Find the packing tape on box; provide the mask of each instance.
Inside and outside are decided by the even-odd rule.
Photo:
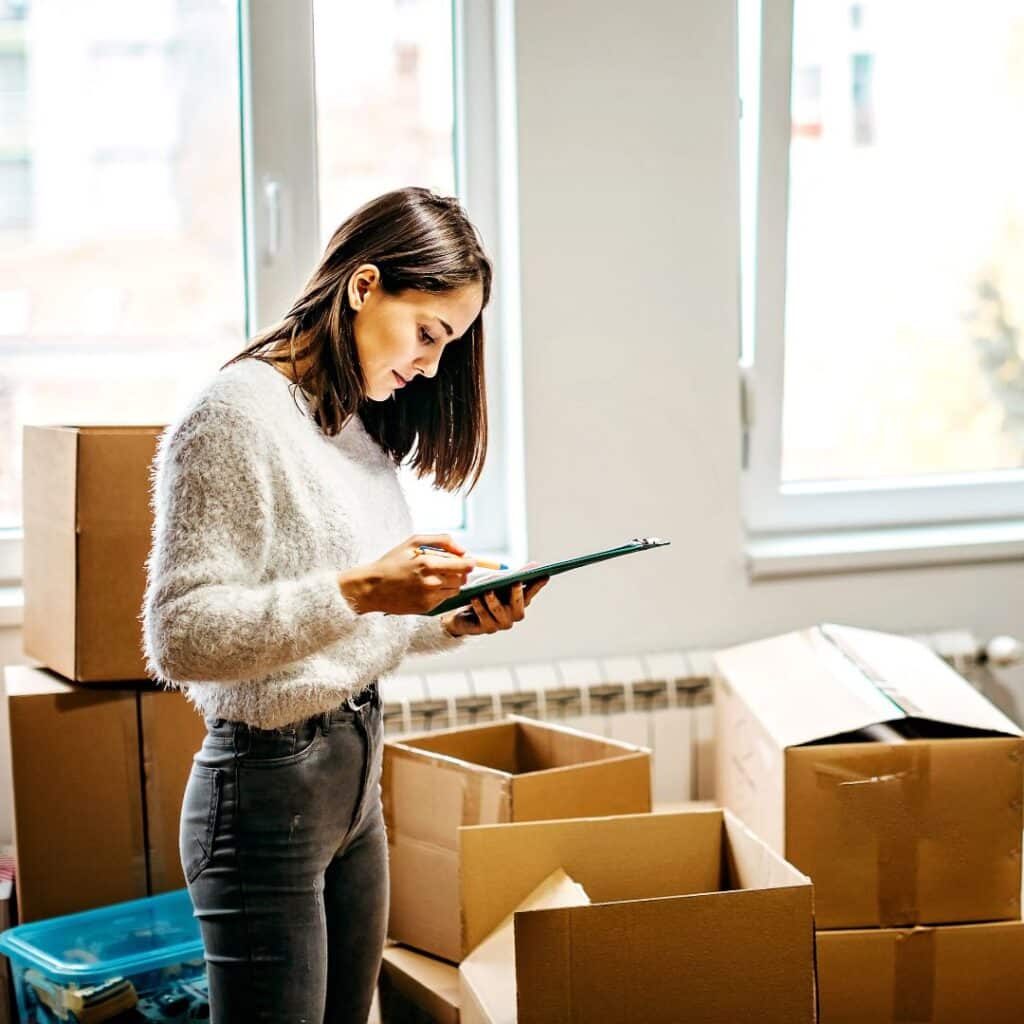
[[[918,849],[930,785],[930,748],[928,743],[909,743],[885,747],[884,756],[879,747],[860,753],[851,753],[839,759],[814,765],[819,786],[841,790],[846,798],[844,809],[855,826],[868,829],[877,840],[877,904],[880,927],[896,927],[916,924],[918,920]],[[883,756],[885,771],[877,770]]]
[[[482,773],[463,773],[461,778],[463,802],[462,809],[462,825],[493,824],[509,821],[508,812],[511,806],[510,779],[486,774]]]
[[[926,1024],[933,1021],[935,968],[935,931],[930,928],[916,928],[909,931],[898,934],[894,950],[893,993],[893,1024]]]

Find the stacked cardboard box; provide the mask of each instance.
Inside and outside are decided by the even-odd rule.
[[[23,447],[25,651],[47,668],[9,667],[5,672],[4,710],[11,740],[10,793],[16,854],[16,905],[22,923],[179,888],[184,885],[177,849],[178,819],[192,756],[202,742],[204,723],[179,693],[163,691],[145,677],[140,617],[151,528],[148,482],[160,427],[25,427]]]
[[[1022,738],[1020,730],[940,659],[915,641],[866,630],[825,625],[725,650],[716,655],[718,798],[814,882],[822,1021],[826,1024],[920,1020],[939,1022],[1024,1020],[1024,978],[1018,968],[1024,933],[1021,917]]]
[[[391,937],[415,949],[392,947],[386,955],[382,981],[383,1022],[461,1019],[465,1024],[635,1022],[764,1020],[790,1023],[815,1020],[812,907],[810,881],[771,851],[736,819],[721,810],[649,814],[649,755],[642,749],[523,718],[386,743],[383,787],[389,839],[392,887]]]

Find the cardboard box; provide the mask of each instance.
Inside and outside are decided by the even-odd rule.
[[[460,1024],[460,1005],[458,968],[448,962],[431,957],[401,946],[388,946],[384,952],[378,989],[381,1024]]]
[[[919,928],[819,931],[817,937],[818,970],[822,1024],[903,1024],[914,1021],[935,1024],[966,1024],[977,1021],[987,1024],[1019,1024],[1024,1018],[1024,922],[1011,922]]]
[[[390,857],[391,899],[389,934],[392,939],[458,963],[468,950],[460,929],[458,893],[459,860],[458,829],[464,825],[646,812],[651,808],[650,752],[635,746],[517,717],[480,726],[442,731],[385,743],[383,793]]]
[[[760,836],[815,882],[817,926],[830,929],[1020,919],[1023,740],[1019,729],[933,653],[914,641],[861,629],[824,625],[718,652],[716,689],[718,797]],[[868,735],[879,723],[927,738],[874,742]]]
[[[5,668],[5,706],[11,745],[13,835],[16,854],[16,894],[20,924],[146,896],[147,886],[137,701],[134,690],[101,690],[71,686],[48,671],[26,667]]]
[[[182,801],[193,758],[205,735],[205,723],[180,692],[157,690],[150,684],[105,688],[73,686],[47,669],[15,666],[5,668],[6,699],[11,745],[11,770],[19,918],[22,923],[185,887],[177,845]]]
[[[800,1024],[815,1021],[813,904],[810,880],[780,858],[728,812],[717,810],[469,827],[460,830],[462,860],[461,893],[467,944],[474,949],[547,878],[559,868],[583,887],[591,905],[515,913],[514,932],[517,1014],[509,1004],[489,1012],[493,1024],[514,1018],[521,1024],[679,1024],[730,1024],[755,1020],[764,1024]]]
[[[24,523],[24,585],[25,601],[23,639],[25,652],[69,679],[81,682],[135,680],[145,677],[140,617],[145,583],[145,563],[150,545],[149,471],[161,427],[58,427],[26,426],[23,437]]]
[[[138,692],[140,712],[149,883],[150,895],[183,888],[186,884],[180,860],[179,845],[180,818],[185,787],[191,771],[193,756],[200,748],[206,735],[204,719],[179,691],[140,688]]]
[[[572,881],[560,867],[518,905],[502,924],[466,957],[458,969],[460,1004],[462,1008],[462,1024],[516,1024],[517,1010],[515,939],[515,918],[519,913],[589,905],[589,899],[581,886]]]

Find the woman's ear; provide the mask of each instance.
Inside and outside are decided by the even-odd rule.
[[[351,308],[357,311],[362,308],[368,297],[380,283],[380,271],[374,264],[363,264],[351,275],[348,285],[348,297]]]

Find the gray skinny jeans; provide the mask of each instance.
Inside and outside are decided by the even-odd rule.
[[[382,728],[379,697],[373,685],[357,699],[291,726],[267,731],[219,718],[206,718],[207,735],[194,760],[183,801],[180,832],[180,858],[204,945],[209,980],[211,1024],[366,1024],[386,936],[388,901],[387,849],[380,794]]]

